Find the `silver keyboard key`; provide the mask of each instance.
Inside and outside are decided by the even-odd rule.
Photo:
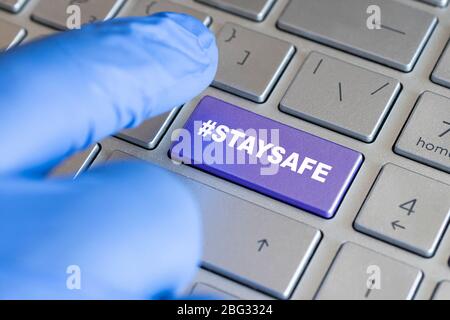
[[[433,295],[433,300],[450,300],[450,281],[441,281],[443,282],[439,283]]]
[[[389,66],[405,72],[411,71],[429,37],[437,23],[437,18],[430,14],[391,0],[294,0],[289,3],[278,22],[278,26],[282,29],[313,40]],[[368,23],[371,17],[367,13],[368,7],[375,5],[379,6],[381,10],[381,24],[379,29],[372,29],[377,26]]]
[[[15,13],[19,12],[28,1],[29,0],[0,0],[0,8],[7,10],[11,12]]]
[[[212,22],[212,18],[205,13],[180,4],[169,1],[142,0],[141,0],[134,6],[134,7],[131,13],[132,16],[146,16],[161,12],[172,12],[183,13],[188,14],[195,17],[201,21],[208,27]]]
[[[183,180],[198,200],[199,206],[203,216],[204,234],[204,247],[203,264],[205,268],[280,299],[287,299],[291,294],[320,241],[322,232],[314,228],[281,215],[241,199],[189,179],[185,178]],[[132,157],[120,151],[116,151],[110,156],[109,161],[124,160]]]
[[[449,42],[441,56],[439,61],[431,76],[431,80],[436,83],[445,87],[450,88],[450,42]]]
[[[353,225],[357,230],[425,257],[432,257],[445,231],[450,218],[450,186],[443,183],[391,164],[387,164],[382,170]]]
[[[133,129],[129,129],[117,134],[117,137],[142,147],[150,150],[155,149],[170,125],[176,116],[180,108],[176,108],[171,111],[150,119],[141,124],[139,127]]]
[[[17,45],[25,38],[26,34],[26,30],[19,26],[3,20],[0,20],[0,52],[7,50]]]
[[[203,214],[203,220],[205,227],[205,244],[203,264],[206,268],[248,285],[280,299],[287,299],[291,294],[314,252],[321,238],[321,232],[309,226],[295,221],[243,200],[217,191],[199,184],[192,184],[191,188],[200,199],[199,203]]]
[[[409,300],[413,298],[423,276],[421,271],[394,259],[352,243],[347,243],[342,246],[332,264],[315,298],[321,300]]]
[[[221,290],[206,284],[202,283],[196,283],[193,287],[191,293],[194,297],[219,299],[226,300],[239,300],[239,298],[235,296],[225,292]]]
[[[446,7],[448,4],[448,0],[417,0],[419,1],[436,6],[441,7]]]
[[[78,5],[81,10],[81,23],[83,24],[106,20],[114,17],[126,0],[60,0],[56,1],[52,0],[40,0],[32,13],[32,17],[35,21],[60,30],[66,30],[68,19],[71,15],[67,13],[67,8],[71,5]]]
[[[272,7],[276,0],[250,0],[245,1],[241,0],[196,0],[198,1],[221,9],[232,13],[238,15],[257,21],[263,21]]]
[[[213,83],[214,86],[221,89],[262,104],[267,98],[295,52],[295,47],[289,43],[239,26],[231,23],[226,23],[222,29],[218,37],[218,44],[220,56],[218,72]]]
[[[395,152],[402,155],[444,171],[450,174],[450,99],[430,92],[425,92],[419,99],[414,110],[400,136],[395,146]]]
[[[328,56],[313,51],[306,61],[282,101],[280,107],[282,111],[306,120],[350,136],[365,142],[373,142],[381,126],[393,104],[401,88],[399,81]]]

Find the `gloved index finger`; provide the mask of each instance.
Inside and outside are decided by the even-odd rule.
[[[0,158],[0,175],[45,172],[65,157],[123,129],[133,127],[148,118],[179,106],[195,97],[212,82],[217,68],[218,53],[213,34],[199,21],[189,16],[172,13],[163,13],[148,17],[115,19],[104,23],[89,25],[80,30],[63,33],[19,47],[0,56],[0,132],[5,139],[0,139],[0,150],[7,150],[7,155]]]

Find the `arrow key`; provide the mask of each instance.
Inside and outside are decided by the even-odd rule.
[[[435,252],[449,221],[450,215],[450,186],[443,183],[391,164],[387,164],[382,170],[362,208],[354,224],[357,230],[425,257],[432,257]]]
[[[191,184],[191,190],[203,200],[199,202],[203,216],[203,222],[206,227],[204,232],[205,244],[203,262],[203,267],[214,272],[225,276],[279,299],[288,299],[299,281],[321,239],[321,232],[312,227],[235,197],[211,189],[197,184]]]

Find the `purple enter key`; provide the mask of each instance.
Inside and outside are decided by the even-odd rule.
[[[363,154],[246,110],[207,95],[200,102],[182,129],[177,130],[170,152],[171,158],[266,195],[325,218],[332,218],[336,212],[363,161]]]

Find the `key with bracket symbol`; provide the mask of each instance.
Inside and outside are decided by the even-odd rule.
[[[237,64],[242,66],[245,65],[245,64],[250,56],[251,54],[251,52],[247,50],[243,51],[245,52],[245,56],[243,60],[238,62],[237,63]]]
[[[236,38],[236,34],[237,34],[236,28],[233,27],[232,29],[232,33],[229,38],[225,39],[225,42],[228,43],[232,41],[232,40]]]
[[[276,83],[281,76],[295,52],[295,47],[289,43],[240,26],[232,23],[226,23],[220,32],[217,41],[220,55],[218,71],[213,86],[223,90],[258,103],[262,103],[266,101],[274,88]]]

